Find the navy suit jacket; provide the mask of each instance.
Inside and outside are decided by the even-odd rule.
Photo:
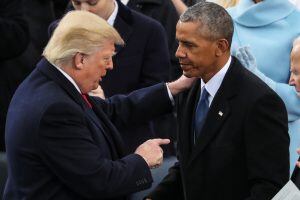
[[[4,194],[4,199],[39,199],[43,200],[50,199],[60,200],[89,199],[125,199],[127,194],[151,187],[152,178],[149,168],[143,158],[136,154],[124,155],[123,144],[117,128],[136,119],[147,120],[170,111],[172,107],[165,84],[160,84],[134,92],[127,96],[121,95],[112,97],[104,101],[98,98],[89,98],[94,108],[89,110],[80,94],[70,82],[53,66],[47,60],[42,59],[30,76],[20,85],[13,98],[8,113],[6,127],[6,135],[8,170],[8,179]]]

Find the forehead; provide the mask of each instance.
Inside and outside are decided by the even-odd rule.
[[[291,55],[291,60],[295,60],[296,62],[296,59],[299,63],[300,59],[300,43],[298,43],[292,48]]]
[[[300,43],[298,43],[295,45],[294,46],[291,52],[291,70],[293,71],[298,70],[296,71],[300,71]]]
[[[179,42],[184,41],[195,43],[197,43],[205,41],[209,41],[209,38],[205,37],[204,37],[203,33],[206,31],[202,30],[202,24],[201,26],[200,22],[180,22],[180,20],[177,24],[176,29],[176,38]]]
[[[176,37],[177,35],[180,36],[188,36],[190,35],[199,34],[199,31],[200,27],[198,22],[183,22],[179,21],[176,26]]]
[[[106,43],[105,41],[99,51],[103,53],[101,54],[105,54],[109,53],[109,54],[114,52],[115,51],[115,47],[114,42],[110,41],[106,41]]]

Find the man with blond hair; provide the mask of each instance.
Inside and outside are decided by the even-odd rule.
[[[6,127],[6,136],[8,169],[9,173],[4,194],[4,199],[53,199],[57,200],[92,199],[111,199],[118,200],[125,199],[128,194],[150,187],[152,180],[150,168],[159,166],[162,162],[162,150],[160,145],[169,143],[169,139],[156,139],[148,140],[137,148],[133,154],[125,155],[123,149],[123,144],[117,128],[122,125],[132,122],[136,119],[147,120],[172,110],[171,96],[184,89],[181,85],[188,82],[177,81],[169,84],[160,84],[134,92],[127,96],[117,96],[104,100],[86,95],[92,90],[96,89],[108,70],[113,68],[112,59],[115,49],[114,44],[122,45],[123,41],[115,29],[102,19],[91,13],[83,11],[75,11],[67,14],[60,22],[44,51],[44,58],[38,63],[36,68],[20,86],[13,97],[8,113]]]

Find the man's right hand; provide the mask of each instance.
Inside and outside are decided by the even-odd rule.
[[[163,151],[160,145],[165,145],[170,143],[170,140],[168,139],[151,139],[149,140],[148,140],[142,144],[136,149],[135,153],[143,157],[146,162],[150,168],[155,168],[161,165],[163,160]]]

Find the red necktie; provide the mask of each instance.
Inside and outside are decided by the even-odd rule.
[[[89,108],[92,108],[92,105],[89,101],[86,94],[82,94],[81,93],[82,97],[86,103]]]

